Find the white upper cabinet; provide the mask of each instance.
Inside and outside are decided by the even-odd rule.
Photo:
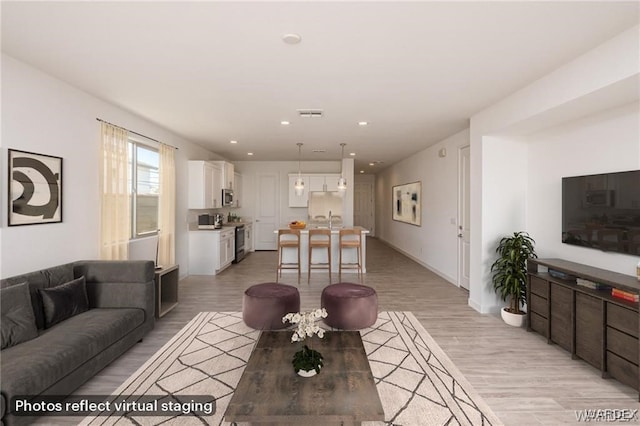
[[[214,161],[213,163],[218,165],[222,170],[222,189],[229,189],[236,190],[234,171],[234,164],[224,161]]]
[[[234,182],[233,180],[234,188],[233,186],[234,194],[234,198],[233,207],[237,207],[235,208],[241,207],[240,202],[242,186],[242,177],[239,173],[235,172],[234,173]]]
[[[317,176],[309,176],[309,192],[326,191],[325,182],[325,177],[323,176],[319,176],[315,175]]]
[[[219,208],[223,207],[222,193],[223,185],[223,171],[221,167],[217,164],[213,164],[213,182],[212,186],[213,192],[213,208]]]
[[[338,191],[338,181],[341,175],[337,174],[326,174],[322,175],[309,175],[310,183],[310,192],[317,192]]]
[[[333,174],[331,175],[326,175],[325,178],[325,183],[326,191],[338,191],[338,182],[340,178],[340,174]]]
[[[319,192],[336,191],[338,190],[337,186],[340,175],[338,174],[309,174],[301,176],[305,186],[302,195],[296,195],[294,188],[294,184],[299,174],[289,174],[289,207],[307,207],[308,205],[309,192]]]
[[[191,209],[209,209],[222,207],[221,201],[222,191],[222,168],[213,162],[203,161],[195,160],[197,161],[189,161],[188,168],[189,181],[188,188],[188,207]]]

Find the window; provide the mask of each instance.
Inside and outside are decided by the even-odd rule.
[[[131,197],[131,222],[132,238],[135,238],[157,233],[159,226],[159,174],[160,160],[158,150],[137,140],[129,138],[129,155],[130,177],[129,185]]]

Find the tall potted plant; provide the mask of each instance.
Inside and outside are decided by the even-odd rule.
[[[509,306],[502,309],[501,315],[505,323],[516,326],[521,326],[524,322],[524,313],[521,309],[526,299],[527,269],[526,265],[527,259],[537,257],[534,248],[535,241],[525,232],[515,232],[512,236],[501,238],[496,251],[500,257],[490,266],[493,274],[493,285],[494,289],[504,302],[509,300]]]

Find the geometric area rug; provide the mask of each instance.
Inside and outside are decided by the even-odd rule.
[[[363,425],[447,426],[452,425],[503,425],[411,312],[379,312],[377,321],[372,327],[360,330],[365,349],[385,414],[385,422],[363,422]],[[114,400],[132,395],[156,395],[168,398],[191,395],[213,395],[216,401],[215,413],[208,415],[139,416],[135,414],[96,415],[85,418],[82,425],[221,425],[230,425],[222,418],[260,333],[246,326],[240,312],[203,312],[198,314],[162,348],[155,354],[112,395]]]

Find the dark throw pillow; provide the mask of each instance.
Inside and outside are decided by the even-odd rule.
[[[38,333],[30,297],[29,292],[29,286],[27,282],[0,289],[0,312],[1,350],[10,347],[37,337]]]
[[[83,276],[70,282],[54,287],[46,289],[40,289],[39,291],[43,304],[45,319],[45,327],[48,328],[60,322],[78,314],[87,311],[89,307],[85,281],[85,277]]]

